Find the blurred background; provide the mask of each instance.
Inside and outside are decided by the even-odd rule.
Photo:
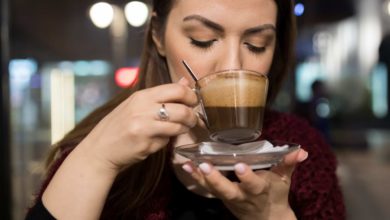
[[[1,95],[0,165],[1,171],[0,203],[1,219],[22,219],[41,183],[44,169],[42,163],[51,144],[58,140],[92,110],[106,101],[124,87],[130,87],[136,83],[145,25],[150,15],[150,1],[137,1],[112,0],[105,2],[90,0],[36,0],[32,1],[14,0],[1,0]],[[390,0],[295,0],[295,9],[299,30],[296,48],[296,63],[274,105],[280,111],[293,112],[305,118],[322,132],[339,159],[338,173],[346,202],[348,219],[354,220],[367,219],[390,219],[390,190],[390,115],[389,111],[390,89]]]

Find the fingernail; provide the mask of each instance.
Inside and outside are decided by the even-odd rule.
[[[190,165],[186,164],[183,164],[185,165],[181,166],[182,169],[188,173],[190,173],[190,175],[193,171],[194,173],[194,171]]]
[[[178,82],[179,83],[183,82],[185,78],[183,77],[181,77]]]
[[[298,161],[301,162],[302,162],[308,158],[308,152],[304,150],[300,150],[299,154],[298,155]]]
[[[189,81],[184,77],[180,78],[181,79],[177,82],[182,85],[189,86]]]
[[[199,167],[202,172],[203,173],[207,175],[211,173],[211,168],[209,164],[205,163],[201,163],[199,166]]]
[[[182,167],[183,170],[190,174],[193,173],[193,170],[191,166],[187,164],[184,164]]]
[[[236,173],[241,175],[245,173],[246,169],[245,165],[241,163],[239,163],[235,165],[234,168],[236,172]]]
[[[200,97],[198,91],[198,89],[196,88],[192,88],[192,90],[195,94],[197,98],[197,102],[196,104],[197,106],[200,102]]]

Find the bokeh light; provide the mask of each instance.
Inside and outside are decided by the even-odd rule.
[[[146,4],[142,2],[136,1],[131,1],[133,2],[129,2],[125,7],[125,15],[127,20],[130,25],[134,27],[138,27],[142,26],[146,22],[149,15],[149,10]]]
[[[105,2],[100,2],[95,4],[90,8],[89,15],[94,25],[99,28],[106,28],[112,23],[114,16],[114,12],[113,7],[109,4]]]
[[[387,12],[389,16],[390,14],[390,1],[388,1],[387,6]]]
[[[294,12],[296,16],[302,16],[304,14],[305,8],[303,4],[301,3],[297,3],[294,8]]]
[[[331,112],[330,107],[329,101],[327,99],[323,98],[322,98],[318,101],[319,103],[316,107],[316,113],[319,117],[323,118],[327,118],[329,117]]]
[[[119,68],[115,73],[115,83],[120,87],[125,88],[130,87],[136,84],[138,79],[138,75],[139,69],[138,67],[122,67],[124,68]]]

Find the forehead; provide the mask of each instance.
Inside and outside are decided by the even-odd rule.
[[[267,23],[276,25],[277,11],[275,0],[176,0],[169,16],[179,19],[192,14],[197,14],[205,17],[227,27],[241,26],[244,24],[248,26],[254,26]]]

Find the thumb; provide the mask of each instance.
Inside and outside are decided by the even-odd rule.
[[[296,165],[301,162],[302,162],[307,159],[308,155],[308,152],[303,149],[298,149],[300,150],[296,150],[288,154],[284,157],[282,162],[275,166],[276,167],[271,168],[271,172],[272,171],[280,175],[281,176],[286,176],[291,177]]]

